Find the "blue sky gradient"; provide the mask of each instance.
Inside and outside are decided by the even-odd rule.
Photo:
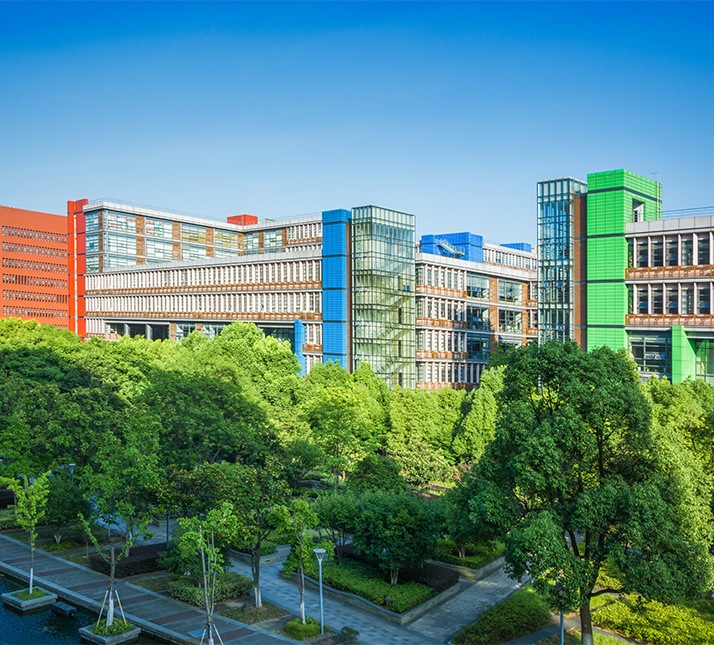
[[[216,219],[243,212],[274,218],[370,203],[416,213],[419,234],[469,230],[494,241],[535,241],[535,184],[538,180],[625,167],[643,175],[660,172],[665,210],[714,205],[714,2],[379,3],[365,2],[173,3],[0,2],[0,204],[62,213],[67,199],[108,197],[184,211]]]

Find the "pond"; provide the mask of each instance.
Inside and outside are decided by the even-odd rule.
[[[96,615],[79,608],[73,616],[66,617],[57,614],[48,607],[36,611],[23,614],[0,603],[0,645],[21,645],[72,644],[80,643],[79,628],[90,624],[96,620]],[[20,589],[23,585],[0,575],[0,594]],[[151,644],[159,643],[163,641],[143,636],[132,643]]]

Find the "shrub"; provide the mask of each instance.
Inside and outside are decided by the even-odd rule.
[[[359,632],[355,629],[347,626],[344,626],[340,631],[338,635],[340,643],[350,644],[354,644],[358,642],[357,637],[359,636]]]
[[[218,575],[216,585],[215,602],[222,602],[247,596],[253,591],[253,582],[248,578],[234,572],[225,572]],[[189,577],[183,577],[169,583],[169,593],[175,599],[197,606],[202,606],[204,602],[203,588],[197,585],[194,579]]]
[[[49,552],[56,552],[65,551],[81,547],[84,545],[72,540],[64,540],[63,542],[57,543],[53,541],[46,544],[42,547],[43,550]]]
[[[136,546],[130,550],[130,554],[123,558],[116,564],[115,577],[122,578],[133,575],[153,572],[160,569],[159,559],[166,548],[165,543]],[[110,575],[110,564],[98,554],[92,554],[89,558],[89,564],[92,569],[106,575]]]
[[[122,634],[131,630],[135,627],[132,623],[121,620],[117,620],[109,627],[107,627],[105,619],[101,619],[98,624],[94,624],[90,628],[93,633],[103,636],[113,636]]]
[[[678,605],[665,605],[659,602],[642,600],[633,595],[609,604],[594,612],[593,621],[598,625],[614,630],[634,639],[664,645],[685,645],[693,643],[714,643],[714,605],[706,601],[685,602]]]
[[[0,530],[4,530],[9,529],[18,528],[19,526],[16,520],[15,510],[12,508],[0,510]]]
[[[421,565],[410,564],[403,567],[400,571],[399,581],[404,582],[414,582],[429,586],[437,592],[441,592],[458,583],[459,579],[459,574],[451,569],[438,564],[427,562]],[[365,564],[376,569],[379,565],[371,558],[355,551],[351,544],[336,548],[336,556],[338,552],[345,557]]]
[[[306,639],[314,638],[320,634],[320,623],[312,618],[307,616],[306,620],[306,624],[303,624],[299,618],[293,619],[285,624],[284,629],[288,635],[296,640],[302,641]]]
[[[526,587],[499,604],[483,612],[473,625],[461,629],[452,641],[458,645],[488,645],[506,642],[527,634],[537,631],[549,625],[551,621],[550,612],[546,600],[530,587]]]
[[[435,595],[435,590],[426,585],[414,582],[402,582],[396,585],[392,585],[385,580],[379,569],[345,558],[340,565],[333,562],[327,562],[323,564],[323,579],[324,583],[336,589],[358,595],[374,603],[399,613],[403,612],[427,600]],[[311,561],[305,573],[317,578],[317,565]]]

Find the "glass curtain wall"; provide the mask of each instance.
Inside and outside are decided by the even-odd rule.
[[[353,316],[352,341],[355,370],[363,362],[368,363],[377,375],[386,381],[390,387],[399,386],[413,388],[416,383],[415,348],[415,219],[413,215],[372,206],[353,208],[352,231],[352,268]]]
[[[572,340],[574,336],[573,258],[574,236],[574,196],[587,193],[587,185],[583,182],[570,178],[537,182],[538,216],[539,292],[538,314],[539,326],[539,342],[543,343],[554,339],[562,341]]]

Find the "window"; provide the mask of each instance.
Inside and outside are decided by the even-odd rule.
[[[206,227],[187,224],[181,224],[181,238],[183,241],[201,244],[206,244]]]
[[[149,218],[145,218],[145,233],[147,237],[154,237],[168,239],[172,239],[173,235],[173,229],[171,221]]]
[[[522,303],[521,288],[520,283],[503,280],[499,280],[499,301],[514,303]]]
[[[487,277],[472,274],[468,274],[467,279],[467,295],[472,298],[488,300],[490,296],[489,281]]]
[[[499,310],[499,331],[507,333],[521,333],[522,329],[522,315],[520,311],[501,309],[503,310]]]

